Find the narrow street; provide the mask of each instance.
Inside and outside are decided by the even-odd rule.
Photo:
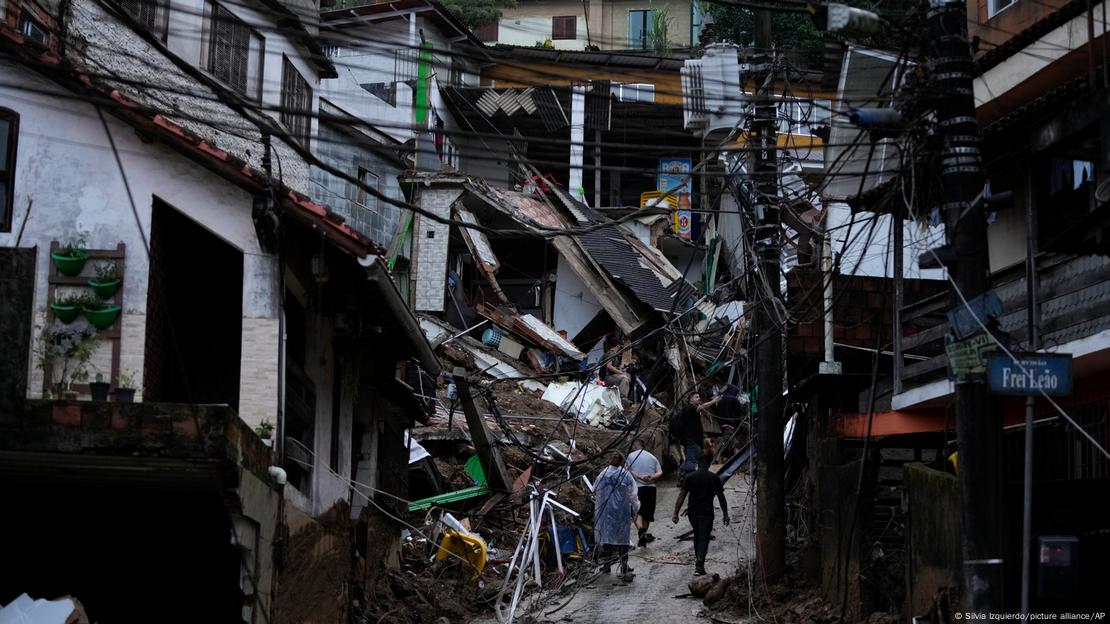
[[[651,525],[650,532],[658,538],[646,547],[633,549],[630,554],[630,564],[635,574],[635,580],[628,586],[618,581],[615,575],[603,575],[577,592],[565,607],[558,608],[567,600],[567,596],[555,596],[536,616],[536,622],[605,622],[614,624],[642,622],[683,622],[703,619],[698,615],[703,610],[702,599],[674,597],[690,592],[686,584],[693,578],[694,564],[693,543],[689,540],[681,541],[675,538],[690,530],[689,522],[683,516],[677,525],[671,524],[670,517],[679,492],[676,478],[670,476],[659,483],[657,521]],[[727,528],[722,524],[718,510],[706,565],[707,572],[727,576],[733,572],[740,561],[753,553],[751,528],[753,505],[749,505],[749,488],[746,475],[738,474],[724,485],[732,522]],[[483,624],[497,622],[492,618],[477,621]]]

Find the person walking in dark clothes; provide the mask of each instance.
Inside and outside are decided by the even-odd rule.
[[[714,521],[713,498],[717,498],[721,507],[723,525],[728,526],[730,522],[727,504],[720,478],[709,470],[711,459],[710,455],[702,455],[698,460],[698,469],[686,477],[681,484],[681,491],[673,512],[672,522],[677,524],[683,503],[689,495],[687,514],[693,530],[693,536],[696,561],[695,576],[706,575],[705,562]]]
[[[685,458],[680,470],[680,478],[696,469],[698,458],[704,453],[704,434],[699,407],[701,403],[700,393],[694,392],[689,396],[688,403],[683,409],[679,417],[680,429],[676,436],[681,442],[684,448]]]

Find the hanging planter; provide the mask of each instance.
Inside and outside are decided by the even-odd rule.
[[[92,325],[98,329],[103,330],[107,329],[114,324],[122,307],[114,305],[112,306],[88,303],[82,309],[85,317]]]
[[[69,324],[75,320],[81,311],[81,307],[75,306],[63,305],[59,303],[51,303],[50,307],[54,313],[55,317],[61,322],[65,324]]]
[[[88,258],[88,253],[86,247],[87,233],[79,233],[77,237],[69,241],[56,252],[52,252],[51,256],[60,273],[67,276],[76,276],[83,270]]]
[[[104,299],[109,299],[115,294],[121,281],[121,277],[115,262],[102,262],[97,264],[96,269],[96,277],[89,279],[88,284],[99,298]]]
[[[68,324],[74,321],[81,312],[83,307],[91,298],[86,294],[78,294],[70,293],[64,295],[56,294],[56,301],[49,305],[56,319],[64,324]]]

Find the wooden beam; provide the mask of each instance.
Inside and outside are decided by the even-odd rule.
[[[453,371],[453,377],[466,418],[470,435],[478,454],[483,469],[487,477],[488,484],[492,490],[508,492],[512,482],[509,478],[493,436],[484,419],[479,413],[475,405],[471,394],[465,369],[457,366]]]

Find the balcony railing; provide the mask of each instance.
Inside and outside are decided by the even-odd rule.
[[[1037,260],[1038,268],[1039,333],[1042,347],[1056,347],[1110,329],[1110,259],[1102,256],[1068,256],[1043,253]],[[928,359],[907,359],[900,376],[900,391],[905,391],[945,377],[947,373],[948,358],[944,350],[945,335],[948,331],[947,313],[951,306],[948,293],[940,293],[901,308],[901,321],[906,335],[900,341],[900,352],[905,355],[923,356]],[[991,282],[1004,306],[999,326],[1008,335],[1013,346],[1024,349],[1027,344],[1027,300],[1024,265],[1017,265],[994,274]]]

